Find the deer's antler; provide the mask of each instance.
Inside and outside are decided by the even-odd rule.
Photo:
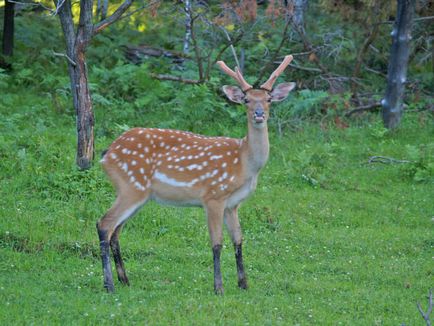
[[[237,81],[243,91],[244,92],[245,92],[253,88],[244,78],[238,68],[238,66],[234,71],[227,66],[223,61],[217,61],[217,64],[220,66],[221,70],[230,76]]]
[[[279,76],[285,69],[293,59],[293,55],[287,55],[277,69],[274,71],[266,82],[260,86],[260,88],[269,91],[271,91],[276,80]]]

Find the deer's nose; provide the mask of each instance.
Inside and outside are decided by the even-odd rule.
[[[264,115],[264,110],[260,108],[257,109],[256,108],[254,112],[255,116],[256,117],[263,117]]]

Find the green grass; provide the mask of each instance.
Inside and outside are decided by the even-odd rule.
[[[272,132],[270,161],[261,174],[257,191],[241,208],[240,214],[244,237],[244,253],[250,288],[246,292],[237,289],[234,253],[226,233],[222,259],[222,267],[225,295],[217,298],[212,291],[212,258],[204,215],[201,209],[172,208],[149,204],[127,224],[120,238],[131,286],[126,288],[115,282],[116,294],[106,294],[103,288],[95,221],[110,207],[115,195],[98,164],[88,172],[77,172],[74,163],[75,130],[73,116],[52,113],[47,99],[33,95],[10,96],[0,100],[0,254],[0,324],[106,324],[271,325],[424,325],[416,307],[417,300],[426,305],[425,297],[433,283],[432,249],[433,245],[434,185],[432,172],[434,133],[432,117],[408,112],[399,130],[385,132],[378,122],[356,121],[347,129],[321,128],[315,123],[306,123],[303,128],[279,139]],[[97,150],[103,150],[116,137],[100,129],[105,119],[99,111],[97,122]],[[369,156],[378,155],[417,161],[405,164],[367,164]],[[234,127],[234,134],[239,133],[241,128]]]

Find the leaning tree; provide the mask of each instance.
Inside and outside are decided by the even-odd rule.
[[[76,163],[80,169],[87,169],[91,166],[94,155],[94,116],[89,87],[88,82],[88,76],[86,62],[86,50],[93,36],[97,34],[120,18],[125,11],[129,8],[134,0],[125,0],[112,15],[95,24],[93,22],[93,0],[80,0],[80,13],[78,25],[74,24],[71,6],[71,0],[54,0],[59,17],[66,43],[66,55],[73,99],[73,103],[76,113],[77,139],[77,148]]]

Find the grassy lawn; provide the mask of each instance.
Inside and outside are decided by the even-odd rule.
[[[246,291],[237,289],[234,253],[227,233],[222,256],[222,267],[225,295],[219,298],[212,293],[212,257],[204,215],[202,209],[172,208],[149,204],[127,224],[120,238],[131,286],[123,287],[116,281],[116,294],[106,294],[103,288],[95,221],[110,207],[115,195],[98,164],[88,172],[77,172],[74,165],[74,118],[47,112],[43,102],[37,105],[19,105],[19,98],[13,103],[2,103],[0,114],[0,271],[0,324],[91,324],[272,325],[424,325],[415,305],[419,300],[425,308],[427,291],[433,286],[434,150],[434,125],[431,115],[408,113],[398,131],[386,132],[377,122],[353,121],[348,129],[319,127],[319,123],[307,123],[303,128],[278,138],[272,131],[270,160],[260,177],[257,192],[241,207],[240,214],[244,237],[244,253],[250,288]],[[367,162],[375,154],[413,162],[385,164]],[[115,138],[102,135],[97,131],[97,147],[100,152]]]

